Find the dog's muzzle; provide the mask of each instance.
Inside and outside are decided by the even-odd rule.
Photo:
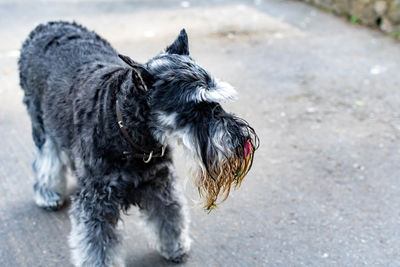
[[[244,178],[251,169],[254,157],[254,154],[259,145],[259,140],[253,129],[249,126],[249,132],[250,134],[246,140],[235,148],[231,156],[225,157],[218,157],[211,159],[207,159],[200,167],[195,175],[196,177],[196,185],[198,188],[200,196],[205,199],[204,208],[209,211],[217,207],[217,200],[220,196],[221,200],[220,203],[226,200],[230,193],[232,186],[235,190],[240,186]]]

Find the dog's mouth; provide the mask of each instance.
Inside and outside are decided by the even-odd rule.
[[[259,142],[257,136],[255,135],[244,142],[244,144],[238,146],[233,156],[216,162],[207,162],[208,167],[202,166],[198,170],[196,182],[200,196],[200,197],[204,199],[204,208],[208,211],[210,211],[217,207],[217,204],[221,203],[227,199],[231,191],[231,188],[238,189],[244,178],[248,173],[252,166],[255,151],[258,147]],[[218,198],[222,199],[217,203]]]

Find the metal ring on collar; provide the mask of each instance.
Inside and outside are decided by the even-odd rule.
[[[164,156],[167,145],[165,145],[162,147],[162,151],[160,157],[163,157]]]
[[[148,158],[146,160],[143,156],[143,159],[144,163],[149,163],[151,160],[153,155],[153,151],[151,151]]]

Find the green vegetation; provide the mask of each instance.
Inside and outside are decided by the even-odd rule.
[[[357,16],[351,15],[350,18],[350,22],[354,24],[360,24],[361,22],[359,18]]]

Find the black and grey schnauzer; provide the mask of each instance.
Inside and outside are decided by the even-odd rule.
[[[119,55],[106,40],[74,23],[59,22],[36,26],[23,45],[19,62],[20,83],[25,93],[24,101],[32,121],[32,134],[36,149],[36,157],[33,166],[35,174],[34,197],[37,205],[49,209],[57,209],[64,204],[66,189],[66,171],[70,168],[79,181],[79,190],[73,198],[70,212],[72,228],[69,240],[74,264],[78,266],[124,266],[124,261],[119,246],[121,238],[116,229],[122,211],[126,211],[132,205],[136,205],[157,239],[156,248],[167,259],[178,262],[188,253],[190,245],[188,233],[188,216],[183,195],[177,186],[176,177],[173,167],[170,147],[177,141],[183,145],[191,163],[195,181],[201,195],[206,199],[204,208],[214,208],[218,196],[226,198],[232,185],[237,188],[250,168],[255,150],[258,146],[258,139],[253,129],[243,120],[223,110],[219,101],[235,98],[236,91],[229,85],[214,78],[190,57],[186,32],[182,30],[176,40],[162,52],[144,64],[140,64],[125,56]]]

